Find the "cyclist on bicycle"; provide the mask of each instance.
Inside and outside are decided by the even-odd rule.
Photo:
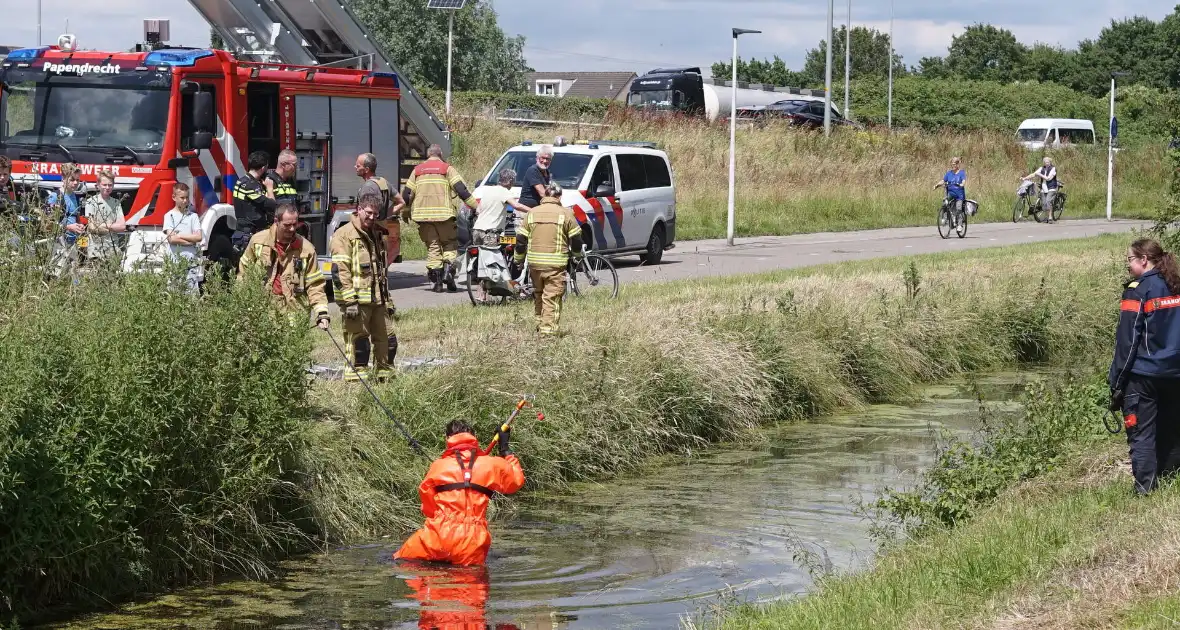
[[[952,229],[956,229],[965,209],[965,186],[967,179],[967,173],[961,169],[961,161],[959,157],[952,157],[951,162],[951,168],[945,173],[943,179],[933,188],[945,187],[948,201],[952,202]]]
[[[1046,215],[1045,222],[1053,222],[1053,209],[1059,186],[1057,172],[1052,159],[1046,155],[1043,160],[1043,166],[1021,179],[1026,180],[1041,179],[1041,195],[1042,209]]]

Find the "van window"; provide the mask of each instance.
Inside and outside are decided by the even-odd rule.
[[[614,170],[612,157],[608,154],[600,158],[596,165],[589,181],[588,188],[589,194],[593,195],[599,186],[606,185],[614,187]]]
[[[622,154],[617,156],[621,187],[623,191],[644,189],[648,187],[647,175],[643,159],[643,156],[635,154]]]
[[[647,183],[649,188],[666,187],[671,186],[671,177],[666,162],[662,157],[655,155],[643,155],[643,160],[647,176]]]
[[[1040,142],[1045,141],[1048,129],[1040,128],[1027,128],[1018,130],[1018,137],[1020,141],[1031,142]]]
[[[1094,144],[1094,131],[1086,129],[1059,129],[1060,144]]]

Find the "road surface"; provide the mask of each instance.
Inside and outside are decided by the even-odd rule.
[[[971,225],[966,239],[940,239],[934,227],[894,228],[876,230],[742,238],[736,239],[734,247],[727,247],[724,239],[680,242],[675,249],[666,252],[660,265],[652,266],[640,265],[637,255],[614,259],[622,286],[646,282],[679,280],[771,271],[829,263],[906,255],[945,252],[1086,237],[1110,233],[1122,233],[1149,226],[1148,221],[1094,219],[1090,220],[1068,220],[1049,225],[1026,222],[1018,223],[991,223]],[[400,310],[469,302],[461,283],[459,293],[430,293],[423,261],[409,261],[394,266],[389,282],[394,302]]]

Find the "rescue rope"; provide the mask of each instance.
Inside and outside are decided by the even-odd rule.
[[[1116,435],[1122,431],[1123,423],[1119,418],[1117,412],[1109,409],[1103,417],[1103,423],[1105,428],[1111,435]]]
[[[384,404],[371,388],[364,377],[359,380],[390,421],[397,427],[414,451],[425,457],[427,455],[420,443],[413,437],[403,423],[396,419],[392,413]],[[330,329],[326,329],[325,331],[343,358],[347,367],[356,373],[356,370],[346,354],[344,349],[333,334]]]

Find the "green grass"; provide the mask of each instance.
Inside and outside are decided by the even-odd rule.
[[[976,131],[919,132],[845,131],[826,139],[819,132],[802,132],[774,124],[738,132],[735,227],[738,237],[932,225],[943,197],[931,187],[942,178],[951,156],[960,156],[968,175],[967,195],[981,204],[975,222],[1009,222],[1019,178],[1039,166],[1043,153],[1026,151],[1014,143],[1011,133]],[[728,181],[728,126],[697,121],[646,121],[627,119],[608,130],[591,132],[574,127],[538,131],[475,119],[457,128],[453,161],[470,184],[483,177],[505,150],[526,139],[540,142],[558,135],[583,139],[590,133],[610,139],[654,141],[668,153],[677,183],[677,238],[683,240],[718,238],[725,236]],[[1151,218],[1163,205],[1170,175],[1163,141],[1143,140],[1126,146],[1117,156],[1115,216],[1126,218]],[[1069,197],[1065,218],[1105,217],[1106,148],[1097,146],[1064,148],[1052,151]],[[415,244],[407,252],[419,252]]]
[[[1153,518],[1174,514],[1180,494],[1173,487],[1144,502],[1133,497],[1129,479],[1107,479],[1095,485],[1078,483],[1074,476],[1082,474],[1076,469],[1035,486],[1014,492],[976,520],[949,533],[916,541],[881,558],[869,573],[823,580],[816,594],[764,607],[743,606],[719,626],[736,629],[905,628],[987,627],[1022,606],[1029,608],[1046,603],[1042,596],[1028,597],[1045,584],[1064,583],[1069,575],[1101,562],[1093,562],[1093,553],[1125,532],[1150,530]],[[1099,605],[1118,605],[1115,601]]]

